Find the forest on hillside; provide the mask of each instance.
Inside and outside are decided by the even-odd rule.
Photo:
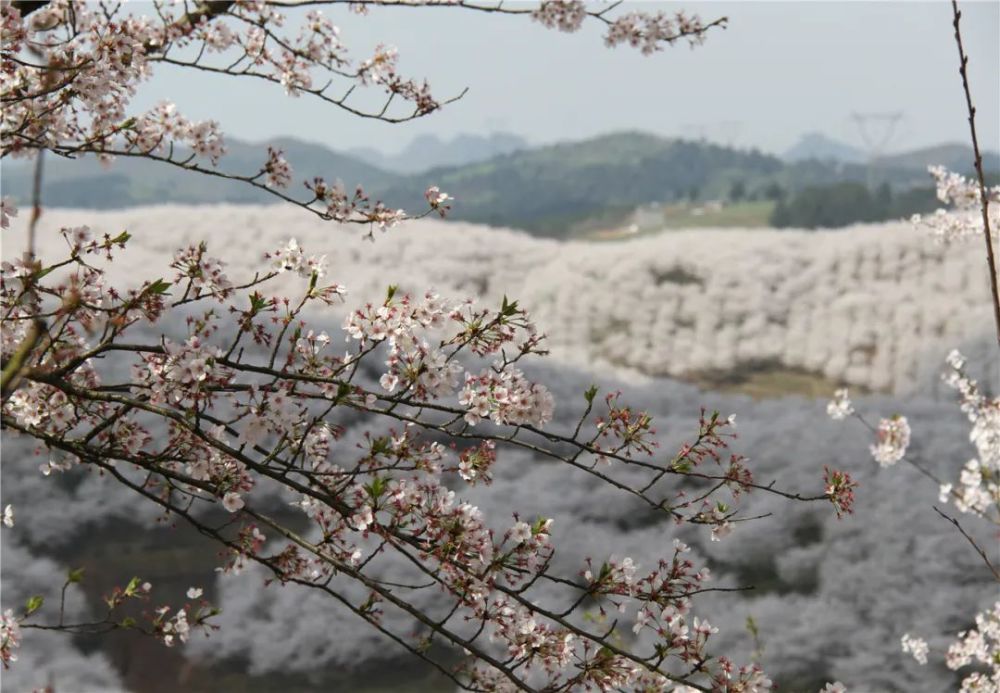
[[[839,227],[859,222],[887,221],[933,210],[939,204],[926,169],[940,157],[957,162],[972,161],[966,147],[935,148],[888,157],[874,165],[811,159],[788,161],[753,150],[742,150],[699,141],[665,138],[637,132],[628,132],[550,146],[526,147],[473,162],[406,174],[391,172],[361,158],[366,152],[343,153],[288,137],[268,143],[296,162],[296,170],[304,179],[333,172],[348,190],[363,182],[368,196],[392,207],[411,208],[421,203],[421,182],[431,178],[455,199],[449,219],[527,230],[537,236],[571,238],[587,233],[596,218],[604,228],[625,225],[637,207],[681,203],[693,208],[713,200],[737,208],[748,203],[763,203],[755,217],[759,225],[798,228]],[[108,209],[155,204],[272,204],[276,200],[265,192],[225,178],[195,179],[178,170],[140,159],[126,159],[107,169],[92,158],[58,159],[48,163],[43,195],[59,207]],[[224,164],[232,170],[252,170],[262,145],[230,140]],[[28,167],[6,166],[3,189],[23,200],[29,195],[31,176]],[[1000,157],[988,152],[984,164],[994,180],[1000,167]],[[723,216],[714,222],[723,226],[735,225]],[[968,173],[969,163],[955,169]],[[369,154],[377,164],[385,162]]]

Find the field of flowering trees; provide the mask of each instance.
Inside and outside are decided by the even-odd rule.
[[[976,353],[990,342],[990,306],[981,300],[989,290],[979,247],[971,243],[942,243],[905,221],[831,231],[697,230],[663,233],[626,242],[558,242],[507,230],[428,219],[411,223],[403,233],[379,235],[375,244],[344,228],[333,245],[327,241],[334,229],[291,208],[239,206],[195,207],[167,206],[85,214],[95,228],[130,230],[130,265],[108,267],[113,276],[128,277],[133,264],[154,268],[179,245],[208,239],[210,249],[226,248],[227,272],[249,275],[260,261],[260,248],[276,248],[291,236],[308,248],[323,249],[333,280],[349,288],[350,301],[329,307],[333,327],[354,303],[382,300],[389,277],[405,293],[418,294],[430,286],[444,295],[477,298],[490,305],[517,288],[516,298],[530,308],[556,360],[593,372],[616,372],[620,377],[667,376],[708,383],[733,380],[754,369],[812,373],[822,377],[823,386],[848,385],[872,391],[904,393],[937,383],[943,355],[955,346]],[[81,211],[58,209],[47,212],[40,235],[54,256],[66,246],[55,231],[81,217]],[[9,234],[14,248],[23,238],[23,221]]]
[[[571,430],[584,404],[580,394],[596,380],[604,392],[626,389],[633,405],[654,417],[665,449],[681,447],[701,406],[736,414],[740,436],[733,449],[749,457],[757,479],[799,489],[814,486],[817,467],[845,469],[862,485],[853,516],[839,520],[824,507],[791,507],[781,498],[752,494],[743,506],[749,515],[772,514],[716,543],[707,528],[670,529],[672,524],[596,480],[567,478],[565,468],[526,451],[504,450],[490,486],[470,489],[463,496],[491,517],[510,507],[553,518],[552,535],[569,561],[578,555],[652,556],[676,536],[688,544],[696,561],[712,566],[715,586],[756,589],[716,595],[704,616],[720,629],[720,648],[764,665],[772,678],[788,690],[818,690],[827,680],[858,681],[860,690],[946,690],[957,677],[940,662],[922,668],[899,650],[902,633],[920,633],[941,650],[966,613],[990,607],[990,580],[975,555],[932,510],[937,486],[911,467],[881,469],[871,460],[863,428],[846,431],[826,415],[826,399],[787,394],[763,401],[701,389],[664,374],[670,364],[737,369],[741,360],[775,359],[787,367],[834,363],[822,372],[831,383],[863,386],[883,393],[854,399],[855,408],[906,415],[915,433],[908,453],[944,479],[974,450],[963,442],[969,429],[954,392],[939,381],[948,345],[962,345],[983,383],[991,379],[989,320],[980,255],[971,244],[943,245],[905,221],[833,232],[709,231],[671,232],[635,241],[568,243],[539,240],[512,231],[426,220],[371,242],[343,233],[336,244],[322,245],[330,228],[289,209],[221,206],[140,208],[86,215],[95,233],[130,231],[129,262],[106,263],[112,280],[124,281],[139,270],[150,279],[169,274],[171,249],[202,238],[227,250],[226,274],[246,277],[260,261],[255,249],[276,247],[291,234],[305,248],[324,247],[331,279],[347,288],[344,303],[316,310],[313,321],[346,349],[345,307],[384,297],[386,276],[401,276],[401,293],[432,285],[444,293],[499,301],[501,289],[524,277],[518,294],[537,309],[538,328],[550,334],[551,357],[528,372],[549,386],[558,403],[552,430]],[[387,661],[415,675],[376,631],[360,633],[348,617],[322,599],[273,586],[261,591],[262,570],[198,584],[221,606],[220,630],[207,639],[193,637],[184,654],[207,683],[245,669],[250,691],[278,678],[353,685]],[[26,597],[44,583],[58,589],[72,545],[94,535],[121,542],[114,523],[156,520],[156,508],[142,508],[109,479],[75,471],[54,487],[52,478],[11,472],[4,466],[4,492],[32,509],[21,539],[4,541],[4,593]],[[125,684],[111,654],[78,651],[61,635],[51,634],[22,655],[25,664],[6,672],[6,680],[31,685],[42,670],[54,681],[91,681],[108,691]],[[55,231],[79,218],[80,212],[55,209],[40,226],[38,255],[56,257],[65,243]],[[4,456],[30,468],[45,463],[22,441],[5,439]],[[137,560],[185,543],[162,529],[138,549]],[[277,513],[297,501],[297,495],[273,491],[261,501]],[[349,425],[341,446],[364,445],[365,419]],[[74,586],[70,593],[75,614],[83,615],[84,593]],[[292,292],[297,277],[285,274],[274,290]],[[16,244],[26,226],[19,218],[8,231]],[[58,509],[72,505],[75,519],[68,528]],[[160,327],[179,338],[187,328],[179,323]],[[398,564],[393,575],[400,581],[417,577]],[[429,690],[442,683],[418,669]],[[831,357],[850,352],[853,343],[858,361]],[[379,370],[362,374],[375,388]],[[425,607],[433,609],[438,595],[427,593]],[[973,529],[986,546],[990,533]]]

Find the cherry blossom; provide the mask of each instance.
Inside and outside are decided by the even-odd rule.
[[[914,637],[907,633],[901,637],[901,646],[904,653],[911,654],[918,663],[922,665],[926,665],[929,648],[928,644],[922,638]]]
[[[849,473],[824,467],[825,492],[836,511],[838,518],[853,513],[854,490],[858,485],[851,477]]]
[[[918,215],[911,216],[911,222],[916,225],[926,226],[940,242],[951,242],[974,237],[981,237],[983,233],[983,223],[981,207],[982,196],[978,182],[947,170],[941,166],[930,166],[928,170],[936,182],[938,199],[943,203],[953,205],[953,211],[940,209],[930,216]],[[989,218],[994,234],[1000,233],[1000,185],[987,189],[988,204],[990,205]]]
[[[0,200],[0,228],[8,228],[10,224],[10,218],[18,216],[18,209],[13,200],[10,196],[3,196]]]
[[[834,399],[827,405],[827,413],[830,418],[834,420],[842,420],[854,413],[854,409],[850,399],[848,389],[843,388],[835,391]]]
[[[242,498],[238,493],[233,492],[229,492],[224,495],[222,503],[225,509],[230,513],[234,513],[243,508],[245,504]]]
[[[533,19],[550,28],[555,28],[564,32],[575,32],[581,27],[586,17],[586,4],[581,0],[543,0],[532,14]]]
[[[268,186],[276,188],[287,188],[291,184],[292,178],[292,168],[284,157],[283,152],[268,146],[268,159],[264,166],[264,170]]]
[[[441,217],[444,217],[451,207],[448,202],[454,199],[448,194],[443,192],[436,186],[432,186],[425,191],[425,198],[432,209],[438,212]]]
[[[965,372],[965,357],[954,349],[947,357],[948,370],[941,376],[944,382],[959,393],[961,410],[967,417],[971,425],[969,440],[976,449],[977,457],[966,462],[959,475],[958,483],[946,483],[941,486],[940,495],[942,502],[952,501],[961,512],[973,513],[1000,522],[1000,396],[990,398],[981,392],[978,383]]]
[[[875,444],[870,445],[870,451],[875,461],[883,468],[891,466],[900,461],[905,455],[910,442],[910,428],[906,418],[902,416],[897,415],[890,418],[881,419],[876,432],[877,439]]]
[[[949,647],[946,658],[946,663],[949,669],[956,670],[974,663],[987,668],[985,672],[977,671],[967,675],[962,681],[959,693],[982,693],[1000,688],[1000,601],[991,607],[975,616],[975,628],[958,633],[958,640]]]
[[[19,648],[21,639],[21,629],[18,621],[14,616],[12,610],[6,609],[0,617],[0,662],[6,670],[12,663],[17,661],[17,655],[16,650]]]

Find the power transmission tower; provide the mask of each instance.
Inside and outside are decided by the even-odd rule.
[[[884,153],[894,133],[899,122],[904,116],[903,112],[896,111],[894,112],[868,113],[852,113],[851,117],[857,125],[863,142],[866,148],[868,157],[867,184],[869,189],[874,189],[875,168]],[[875,133],[880,130],[880,134]]]
[[[717,121],[682,124],[681,130],[686,134],[700,141],[707,141],[711,140],[727,147],[732,148],[736,143],[744,125],[743,121]]]

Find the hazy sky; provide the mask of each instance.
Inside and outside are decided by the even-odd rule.
[[[229,134],[254,140],[291,134],[342,150],[364,145],[395,152],[422,132],[447,137],[462,133],[513,132],[537,143],[580,138],[625,129],[709,139],[781,153],[805,132],[818,130],[856,146],[863,143],[850,113],[903,112],[887,150],[891,151],[948,141],[967,141],[968,134],[948,2],[798,2],[625,3],[640,9],[690,9],[708,20],[724,15],[731,19],[725,31],[712,31],[704,45],[694,50],[679,45],[647,58],[628,47],[604,48],[600,24],[590,21],[575,35],[548,30],[527,18],[491,15],[454,8],[376,8],[363,18],[340,8],[328,12],[341,27],[341,38],[356,56],[365,57],[379,41],[399,47],[402,73],[428,78],[438,99],[470,87],[467,96],[442,111],[401,126],[363,120],[310,98],[288,99],[276,86],[188,73],[164,72],[139,95],[143,106],[164,97],[176,100],[188,116],[217,118]],[[983,146],[1000,149],[1000,1],[964,3],[963,25]],[[883,122],[871,122],[872,136],[881,137]]]

